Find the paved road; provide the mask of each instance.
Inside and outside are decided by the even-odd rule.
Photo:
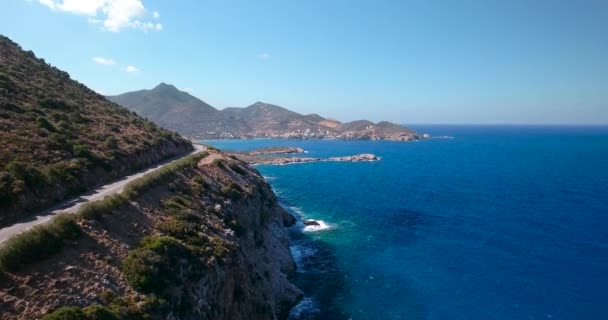
[[[12,236],[22,232],[35,226],[46,222],[58,214],[66,212],[71,213],[75,213],[83,204],[100,200],[109,195],[122,192],[125,186],[130,182],[146,174],[157,170],[179,159],[175,159],[156,165],[156,166],[134,174],[125,177],[121,180],[104,186],[75,198],[69,200],[26,220],[4,228],[0,229],[0,244]],[[197,153],[206,150],[205,146],[197,144],[192,145],[196,148],[191,154]]]

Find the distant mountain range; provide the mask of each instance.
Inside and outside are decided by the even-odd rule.
[[[152,89],[130,92],[115,96],[107,96],[108,99],[133,111],[164,127],[191,138],[210,139],[227,138],[254,138],[258,137],[277,138],[359,139],[366,140],[384,140],[409,141],[422,139],[428,137],[403,126],[384,121],[377,123],[365,120],[342,123],[336,120],[322,117],[316,114],[304,115],[294,112],[282,107],[262,102],[257,102],[245,108],[228,108],[219,110],[185,92],[179,90],[173,85],[162,83]]]

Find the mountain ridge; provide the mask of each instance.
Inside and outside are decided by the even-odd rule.
[[[231,108],[218,109],[172,85],[163,82],[152,89],[134,91],[112,96],[105,97],[169,129],[191,138],[200,139],[268,138],[322,139],[412,141],[428,138],[428,135],[422,135],[406,127],[385,121],[376,123],[366,120],[359,120],[343,123],[337,120],[323,117],[317,114],[304,115],[274,104],[258,101],[244,108]]]

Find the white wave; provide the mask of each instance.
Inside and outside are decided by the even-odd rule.
[[[315,313],[319,313],[320,311],[315,302],[312,298],[308,297],[305,297],[295,306],[292,309],[289,314],[289,318],[292,319],[298,319],[303,316],[307,314]]]
[[[312,225],[304,226],[306,227],[302,230],[305,232],[315,232],[329,229],[332,227],[329,225],[321,220],[314,220],[319,224],[317,225]]]

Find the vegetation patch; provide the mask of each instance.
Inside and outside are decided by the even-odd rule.
[[[84,308],[72,306],[62,307],[42,317],[41,320],[139,320],[150,319],[149,315],[146,311],[146,304],[139,306],[123,298],[118,298],[114,297],[112,301],[107,306],[103,306],[98,304],[94,304]]]
[[[127,281],[131,287],[143,293],[156,294],[162,297],[166,297],[166,293],[176,286],[183,285],[185,281],[195,281],[199,279],[202,273],[202,267],[199,261],[191,251],[177,239],[167,236],[158,236],[156,237],[147,237],[142,240],[136,249],[132,250],[123,264],[123,272]]]
[[[238,201],[242,197],[242,193],[243,191],[241,187],[234,183],[230,183],[230,184],[221,188],[221,194],[226,197],[234,201]]]
[[[4,271],[14,271],[24,265],[41,260],[61,250],[64,246],[66,241],[76,239],[83,233],[79,226],[76,222],[73,216],[65,214],[56,217],[49,223],[37,226],[27,231],[13,237],[9,239],[0,246],[0,268]]]
[[[137,196],[142,192],[163,181],[172,174],[179,170],[189,167],[194,167],[207,153],[199,153],[188,156],[132,182],[126,186],[123,193],[108,196],[100,200],[83,205],[75,216],[65,214],[55,217],[51,222],[37,226],[11,238],[0,246],[0,270],[13,271],[20,267],[40,260],[59,252],[64,246],[66,241],[77,239],[82,232],[75,219],[82,218],[88,220],[98,220],[105,214],[110,214],[117,209],[127,204],[129,200]],[[43,176],[37,169],[17,162],[11,162],[7,168],[11,175],[19,178],[23,185],[39,183]],[[183,208],[189,205],[185,199],[175,198],[167,202],[167,206],[181,212]],[[0,176],[0,201],[4,201],[8,197],[6,192],[7,182],[11,177],[5,174]],[[63,176],[59,169],[55,169],[51,176]],[[177,230],[185,228],[181,225]]]
[[[147,174],[140,178],[128,184],[123,192],[126,197],[130,199],[135,197],[141,193],[166,180],[170,177],[177,171],[190,167],[191,168],[196,167],[199,161],[208,155],[207,151],[190,155],[167,165],[160,169]]]
[[[78,215],[87,220],[98,220],[105,214],[111,214],[115,210],[127,204],[128,199],[121,194],[115,194],[110,196],[107,196],[101,200],[89,203],[82,206],[78,211]]]

